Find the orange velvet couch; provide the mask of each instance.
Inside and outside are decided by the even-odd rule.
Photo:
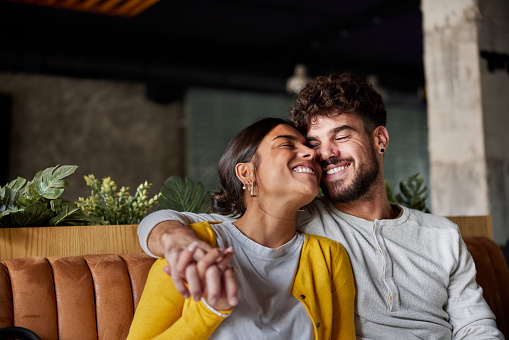
[[[154,260],[144,254],[127,254],[123,255],[95,255],[64,257],[35,257],[1,260],[0,265],[0,328],[14,326],[30,329],[44,339],[99,339],[110,340],[125,339],[150,268]],[[477,280],[484,290],[484,297],[496,315],[498,328],[509,338],[509,270],[499,246],[487,237],[465,237],[466,244],[475,261],[478,273]]]
[[[82,340],[91,339],[117,340],[126,338],[134,312],[143,290],[148,272],[154,260],[145,254],[127,254],[123,255],[97,255],[62,257],[36,257],[0,260],[0,328],[13,326],[26,328],[34,332],[42,339],[78,339]]]

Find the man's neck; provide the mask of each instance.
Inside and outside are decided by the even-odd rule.
[[[385,219],[394,219],[398,217],[400,212],[395,210],[386,198],[382,198],[376,199],[377,198],[369,200],[358,200],[354,202],[342,203],[334,203],[334,206],[339,210],[350,215],[372,221],[376,219],[380,220]]]

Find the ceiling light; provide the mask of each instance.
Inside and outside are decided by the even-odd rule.
[[[294,74],[290,77],[288,79],[286,83],[286,89],[288,93],[294,94],[298,94],[305,86],[310,80],[306,66],[302,64],[297,64],[294,70]]]

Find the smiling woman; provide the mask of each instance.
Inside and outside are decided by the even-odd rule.
[[[283,338],[316,339],[355,339],[354,314],[354,283],[349,257],[341,244],[322,237],[298,233],[296,229],[296,217],[298,209],[311,202],[318,192],[321,170],[315,159],[315,151],[308,147],[305,139],[291,123],[277,118],[265,118],[245,128],[230,142],[219,163],[219,176],[222,188],[213,198],[213,212],[208,221],[191,225],[202,240],[219,247],[206,254],[195,267],[188,266],[197,248],[196,243],[185,250],[178,263],[178,267],[186,267],[186,281],[211,288],[212,273],[220,273],[225,284],[219,296],[196,294],[191,287],[185,299],[179,294],[170,277],[163,272],[166,265],[165,259],[157,260],[149,275],[145,289],[136,312],[128,339],[142,339],[169,335],[183,339],[190,338],[232,339],[241,334],[249,334],[249,338],[279,339]],[[234,222],[224,220],[224,215],[237,216],[238,220]],[[154,218],[165,211],[153,213]]]

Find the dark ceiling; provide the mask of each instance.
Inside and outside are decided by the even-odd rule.
[[[381,85],[415,92],[417,87],[423,85],[421,12],[419,0],[304,0],[300,1],[262,0],[162,0],[134,18],[127,18],[22,4],[0,0],[0,71],[29,72],[96,78],[126,79],[146,82],[150,85],[178,91],[190,85],[277,92],[284,92],[286,78],[291,75],[295,64],[304,63],[313,75],[344,71],[378,75]]]

